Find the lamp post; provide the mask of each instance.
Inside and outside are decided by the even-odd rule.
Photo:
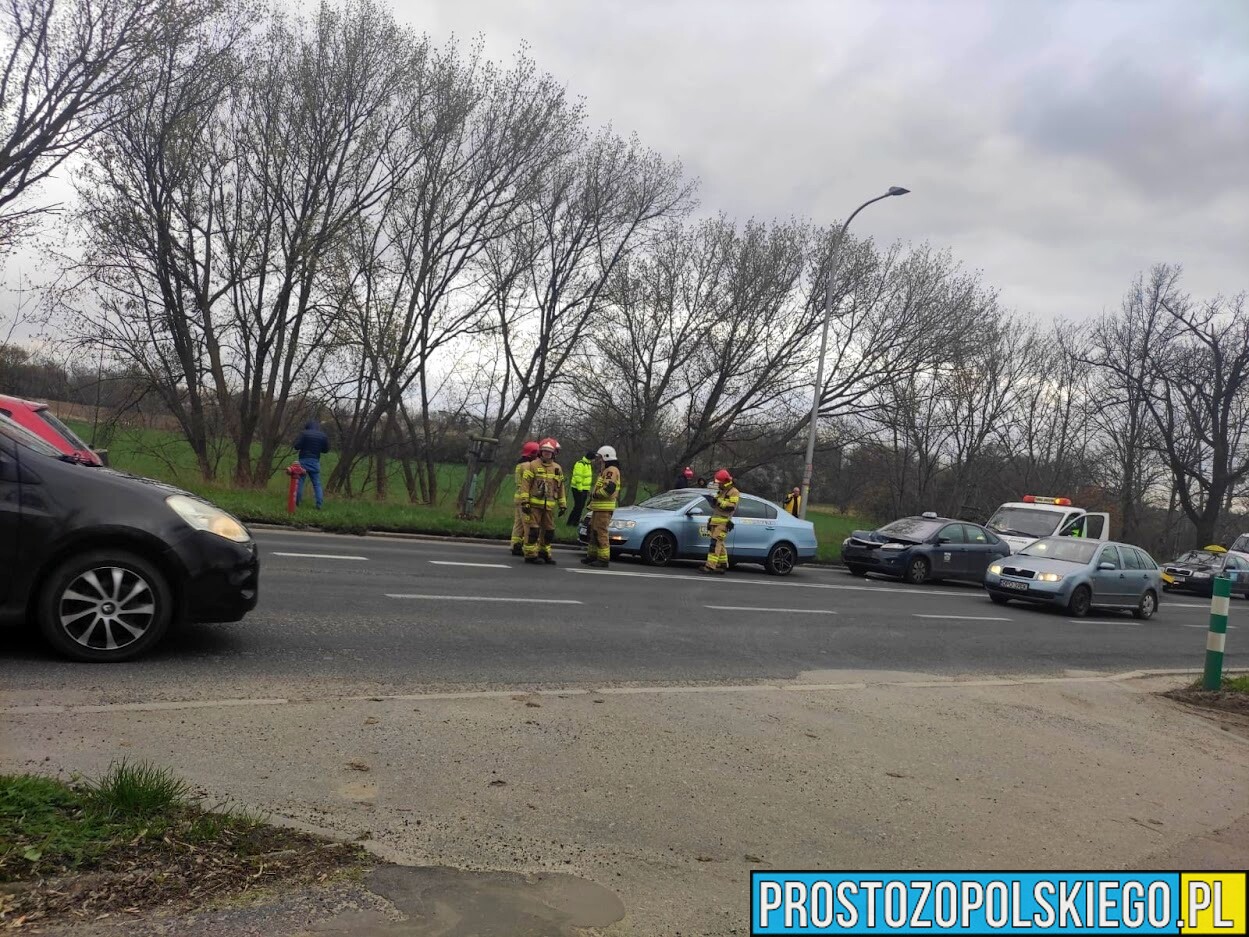
[[[824,320],[811,409],[802,486],[799,516],[805,519],[807,512],[813,467],[819,409],[821,400],[826,350],[832,311],[833,283],[837,270],[841,246],[850,223],[867,206],[886,198],[908,194],[910,190],[893,185],[885,193],[868,200],[854,210],[841,226],[832,246],[826,285]]]

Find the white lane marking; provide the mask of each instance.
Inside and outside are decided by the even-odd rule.
[[[913,617],[924,619],[951,620],[960,621],[986,621],[1003,622],[1012,621],[1013,619],[1002,617],[951,615],[919,614],[915,614]]]
[[[962,597],[974,594],[952,591],[926,590],[907,588],[903,589],[847,585],[836,585],[817,583],[767,581],[756,578],[744,578],[727,575],[717,577],[715,581],[720,585],[772,586],[790,588],[806,588],[848,591],[862,591],[894,595],[936,595]],[[701,581],[703,577],[678,574],[653,573],[607,570],[570,569],[564,571],[575,574],[666,579],[680,582]]]
[[[560,599],[530,598],[470,596],[452,595],[417,594],[392,594],[386,593],[386,598],[400,599],[454,601],[505,602],[541,604],[551,604],[578,605],[583,604],[580,600]]]
[[[494,563],[486,563],[438,560],[429,560],[428,562],[434,565],[471,567],[486,568],[501,568],[506,569],[511,568],[508,564]]]
[[[346,555],[330,554],[287,552],[273,551],[272,555],[277,556],[301,558],[329,559],[334,560],[367,561],[368,557],[356,555]]]
[[[1143,626],[1141,622],[1121,620],[1097,619],[1085,618],[1087,619],[1067,619],[1067,622],[1078,624],[1108,624],[1139,627]]]
[[[1159,603],[1160,607],[1173,608],[1201,609],[1206,610],[1210,609],[1210,606],[1205,604],[1184,603],[1180,603],[1169,601]]]
[[[1193,629],[1199,629],[1208,631],[1209,629],[1207,624],[1200,624],[1180,623],[1180,626]],[[1237,630],[1239,626],[1229,624],[1227,627],[1228,630]]]
[[[835,610],[815,609],[802,609],[771,607],[752,607],[734,606],[704,605],[707,609],[731,611],[771,612],[801,614],[826,614],[833,615],[838,614]]]

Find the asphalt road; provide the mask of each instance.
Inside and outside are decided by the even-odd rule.
[[[266,680],[285,687],[303,682],[353,686],[457,686],[655,682],[731,682],[791,678],[808,671],[858,669],[956,674],[1049,674],[1071,670],[1111,671],[1201,667],[1209,601],[1166,597],[1155,619],[1142,623],[1116,613],[1073,622],[1061,613],[1020,606],[996,607],[977,586],[913,586],[879,580],[858,580],[837,569],[800,569],[788,578],[769,577],[756,567],[741,567],[723,578],[705,578],[692,565],[656,570],[625,559],[606,571],[586,571],[572,551],[557,551],[558,566],[529,567],[508,554],[507,547],[262,531],[261,606],[241,623],[188,627],[177,632],[150,658],[117,667],[71,665],[52,657],[35,637],[10,630],[0,634],[0,655],[9,691],[57,685],[125,695],[129,686],[158,684],[171,694]],[[1234,600],[1227,666],[1249,665],[1249,602]]]

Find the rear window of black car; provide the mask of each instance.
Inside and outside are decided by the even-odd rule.
[[[878,529],[878,533],[891,537],[897,537],[918,542],[926,540],[935,533],[945,522],[938,520],[920,517],[910,517],[897,520]]]
[[[38,436],[19,425],[7,419],[0,419],[0,433],[21,446],[46,456],[58,458],[61,454],[55,449]]]

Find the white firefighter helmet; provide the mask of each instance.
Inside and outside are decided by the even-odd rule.
[[[597,450],[597,454],[606,462],[617,461],[617,454],[615,448],[609,445],[604,445]]]

